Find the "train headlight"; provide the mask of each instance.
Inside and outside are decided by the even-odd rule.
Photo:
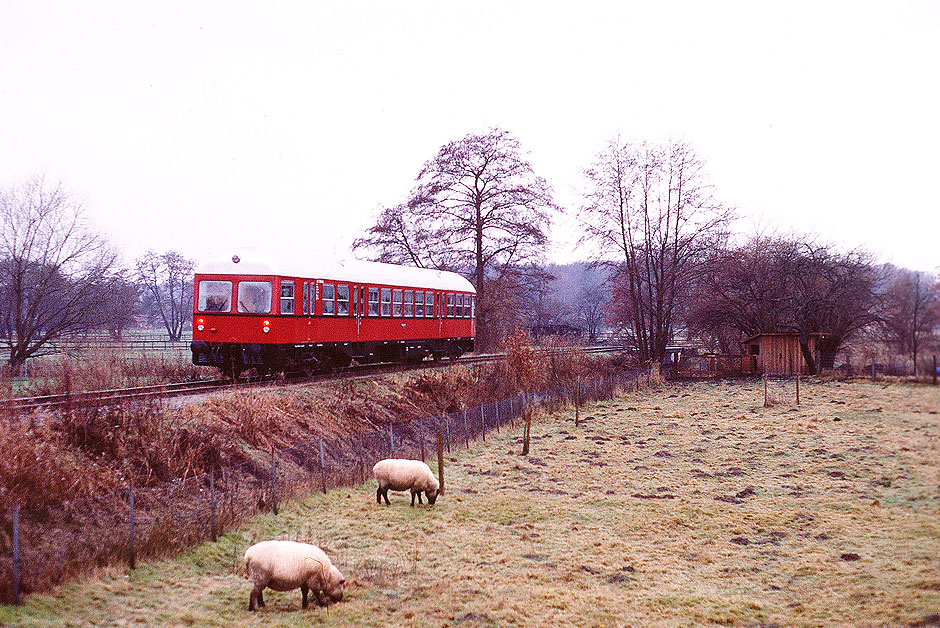
[[[265,333],[269,333],[270,329],[270,321],[268,320],[264,320],[263,322],[263,326],[262,331]]]
[[[197,329],[198,331],[202,331],[205,329],[204,324],[204,319],[200,318],[196,320],[197,324]]]

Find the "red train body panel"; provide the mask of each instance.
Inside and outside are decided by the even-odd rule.
[[[252,366],[261,374],[274,370],[291,369],[314,370],[357,362],[396,361],[417,362],[429,356],[454,358],[473,349],[475,334],[475,292],[469,281],[454,273],[368,262],[312,262],[308,268],[266,266],[239,260],[236,256],[233,261],[207,265],[196,272],[194,282],[192,362],[201,365],[217,366],[235,375]]]

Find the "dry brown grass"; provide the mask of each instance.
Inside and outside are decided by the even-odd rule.
[[[575,428],[571,412],[543,416],[532,423],[532,454],[521,457],[519,430],[488,436],[487,443],[448,459],[447,493],[433,508],[409,508],[402,494],[388,508],[374,504],[374,487],[342,489],[308,499],[172,561],[144,566],[126,578],[120,571],[62,589],[52,596],[32,596],[23,608],[0,608],[0,624],[93,626],[119,623],[147,625],[354,626],[899,626],[936,624],[940,595],[940,389],[928,387],[818,381],[805,386],[802,405],[763,406],[763,384],[699,383],[636,393],[585,408],[582,426]],[[261,538],[302,538],[324,546],[351,580],[346,601],[328,610],[299,611],[299,593],[267,594],[268,608],[251,616],[245,609],[250,586],[235,566],[244,547]]]

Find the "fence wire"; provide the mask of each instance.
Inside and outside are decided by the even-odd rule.
[[[16,507],[4,514],[0,531],[0,602],[17,603],[22,595],[50,589],[92,567],[121,564],[134,568],[139,559],[171,555],[215,537],[262,512],[277,512],[279,502],[337,488],[359,485],[371,479],[373,464],[388,457],[435,460],[439,433],[444,453],[463,448],[513,424],[529,407],[551,408],[573,403],[577,396],[581,404],[611,397],[623,390],[635,389],[641,372],[632,372],[605,378],[515,396],[468,409],[398,424],[373,432],[318,439],[271,451],[267,459],[256,459],[172,482],[36,508]]]

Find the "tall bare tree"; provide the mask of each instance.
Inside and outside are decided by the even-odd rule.
[[[915,376],[918,372],[918,355],[926,339],[936,325],[940,324],[940,284],[926,273],[903,269],[891,268],[887,286],[883,296],[883,318],[882,325],[888,340],[894,343],[900,352],[905,353],[911,358]]]
[[[149,251],[136,261],[137,272],[140,283],[148,298],[146,300],[154,316],[159,317],[167,331],[170,340],[177,341],[182,337],[186,321],[190,319],[192,312],[194,262],[177,252],[169,251],[159,254]]]
[[[101,235],[93,230],[86,218],[83,204],[71,197],[61,184],[46,181],[45,176],[38,176],[0,191],[0,288],[0,334],[9,352],[8,363],[13,374],[19,374],[26,359],[44,352],[55,339],[67,334],[84,331],[95,324],[96,304],[102,301],[110,286],[109,271],[116,261],[116,254]]]
[[[376,251],[379,260],[457,271],[469,276],[477,291],[478,338],[482,346],[491,345],[496,337],[488,322],[498,308],[490,299],[489,286],[500,283],[509,275],[523,274],[540,260],[548,241],[546,233],[555,204],[550,187],[543,178],[536,176],[530,163],[525,159],[519,142],[507,131],[493,129],[482,135],[472,134],[442,146],[434,158],[425,163],[406,203],[383,209],[376,224],[354,243],[355,248]]]
[[[712,187],[707,180],[704,162],[684,142],[674,141],[662,145],[622,143],[616,138],[597,157],[593,166],[585,171],[588,189],[580,214],[585,233],[580,242],[593,245],[593,254],[598,261],[615,267],[610,314],[621,326],[642,360],[658,371],[694,279],[701,271],[706,251],[724,242],[731,212],[715,200]]]

